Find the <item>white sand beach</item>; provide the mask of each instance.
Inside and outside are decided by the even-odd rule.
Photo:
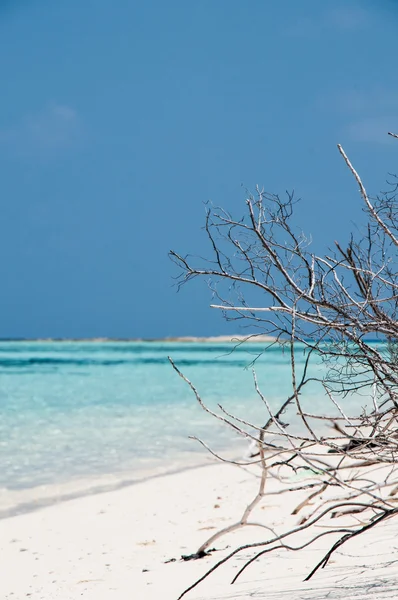
[[[182,554],[190,554],[215,531],[239,519],[246,504],[256,492],[258,479],[245,469],[225,464],[211,464],[155,478],[110,492],[96,494],[61,502],[0,521],[0,598],[6,600],[28,599],[38,600],[176,600],[182,591],[239,542],[268,539],[269,533],[266,529],[250,527],[228,535],[214,543],[218,551],[200,560],[185,562],[179,560]],[[396,598],[398,586],[398,521],[390,520],[348,543],[334,554],[328,566],[307,583],[303,579],[331,545],[332,538],[320,540],[317,545],[299,553],[282,550],[264,557],[252,565],[232,587],[229,582],[243,563],[243,556],[234,558],[185,596],[192,600],[229,600],[241,598],[310,600],[328,598],[360,599]],[[297,517],[288,514],[301,497],[299,491],[294,498],[283,495],[268,495],[256,510],[256,520],[278,529],[297,522]],[[277,485],[271,481],[269,491]]]
[[[248,335],[235,334],[201,337],[190,336],[182,337],[170,337],[161,339],[156,341],[166,342],[189,343],[234,343],[238,344],[242,342],[249,343],[266,343],[276,341],[276,338],[273,336],[255,333],[247,334]]]

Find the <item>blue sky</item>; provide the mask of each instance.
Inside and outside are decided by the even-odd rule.
[[[202,227],[206,200],[223,205],[238,215],[244,211],[245,189],[261,185],[273,193],[294,189],[302,199],[296,219],[318,246],[345,239],[361,213],[357,189],[337,152],[336,143],[342,143],[372,193],[382,188],[387,172],[395,172],[398,146],[385,132],[398,129],[398,76],[396,66],[397,2],[389,1],[249,0],[150,0],[146,2],[98,0],[59,2],[47,0],[16,0],[0,3],[0,69],[2,84],[0,99],[0,176],[1,196],[0,243],[1,260],[0,337],[52,337],[204,335],[226,332],[221,315],[209,309],[210,295],[204,283],[194,283],[177,294],[172,278],[176,271],[167,256],[168,249],[204,254],[207,246]]]

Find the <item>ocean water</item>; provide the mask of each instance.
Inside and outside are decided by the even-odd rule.
[[[166,357],[170,355],[178,366],[194,384],[209,407],[219,411],[218,403],[230,412],[249,420],[260,426],[268,417],[265,406],[254,390],[251,362],[256,359],[255,367],[260,387],[274,409],[291,393],[289,357],[280,347],[269,348],[261,357],[262,345],[252,344],[234,348],[234,344],[109,342],[1,342],[0,350],[0,489],[17,490],[107,474],[130,473],[134,475],[148,468],[182,464],[188,458],[202,460],[206,452],[198,442],[191,440],[188,436],[198,436],[218,451],[235,449],[238,454],[244,452],[247,442],[203,411],[186,383],[174,372]],[[325,410],[325,395],[317,385],[308,388],[303,397],[304,406],[311,411]],[[298,352],[298,369],[302,368],[304,356]],[[321,371],[322,365],[314,365],[313,370]]]

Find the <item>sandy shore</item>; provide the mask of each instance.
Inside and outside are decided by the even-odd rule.
[[[234,335],[233,334],[203,337],[191,336],[156,338],[36,338],[32,339],[28,338],[14,339],[0,339],[0,341],[7,342],[24,342],[55,343],[71,342],[98,343],[127,343],[131,342],[160,343],[164,342],[169,343],[237,343],[242,342],[257,343],[270,342],[275,341],[276,337],[262,334],[253,333],[245,335],[238,334]]]
[[[224,335],[204,337],[172,337],[156,340],[155,341],[165,342],[192,343],[238,343],[242,342],[255,343],[266,343],[274,341],[276,338],[272,336],[255,334],[239,335],[241,334],[233,335]]]
[[[268,539],[269,531],[259,528],[250,528],[231,534],[216,542],[217,552],[201,560],[186,562],[178,560],[182,554],[190,554],[218,528],[224,527],[240,518],[243,508],[255,493],[258,483],[256,476],[244,469],[230,466],[209,464],[203,467],[159,477],[112,491],[65,501],[21,515],[2,519],[0,523],[0,598],[6,600],[76,600],[80,598],[94,600],[175,600],[183,590],[228,551],[228,547],[239,542]],[[302,582],[305,576],[330,546],[332,539],[320,541],[316,547],[295,554],[282,550],[255,563],[233,587],[230,580],[243,563],[243,557],[228,563],[186,596],[187,600],[205,600],[255,598],[307,600],[329,598],[360,599],[396,598],[398,586],[398,521],[391,520],[346,545],[335,555],[326,569],[320,572],[308,583]],[[302,498],[299,491],[294,499],[281,495],[269,495],[256,510],[256,520],[276,529],[297,522],[297,516],[286,516],[294,503]],[[270,491],[274,490],[276,484],[271,483]]]

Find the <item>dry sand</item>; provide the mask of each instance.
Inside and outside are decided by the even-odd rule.
[[[175,600],[183,590],[228,551],[227,546],[246,541],[265,539],[270,535],[265,529],[249,528],[229,535],[215,543],[218,551],[199,561],[164,563],[168,560],[192,552],[214,531],[239,519],[243,508],[256,491],[258,481],[254,475],[244,469],[220,464],[206,466],[156,478],[113,491],[69,500],[0,521],[0,600],[18,600],[24,598],[35,600]],[[299,553],[283,551],[264,557],[249,568],[235,585],[231,586],[230,580],[244,559],[239,558],[222,567],[203,583],[186,596],[187,600],[266,599],[349,599],[373,600],[398,597],[398,519],[389,521],[345,545],[333,558],[330,564],[307,583],[302,581],[333,540],[320,541],[316,547]],[[286,495],[269,495],[256,511],[256,519],[278,529],[297,522],[297,517],[285,516],[293,505]],[[298,494],[293,503],[301,498]]]
[[[239,334],[235,335],[231,334],[205,337],[191,336],[156,338],[34,338],[8,339],[4,338],[0,341],[23,342],[54,343],[84,342],[85,343],[124,343],[135,342],[156,343],[160,342],[193,343],[228,343],[251,342],[256,343],[271,342],[276,340],[275,336],[253,333],[249,333],[245,335]]]
[[[277,339],[272,336],[255,334],[239,335],[241,334],[234,335],[228,334],[230,335],[224,335],[205,337],[172,337],[155,340],[154,341],[166,342],[191,343],[238,343],[242,342],[249,343],[266,343],[275,341]]]

